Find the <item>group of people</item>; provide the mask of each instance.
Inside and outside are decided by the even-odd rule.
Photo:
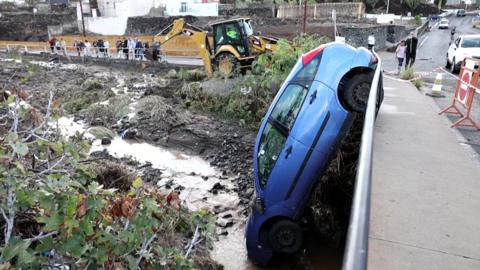
[[[404,59],[405,61],[405,69],[412,67],[415,62],[416,57],[416,53],[418,41],[417,37],[415,32],[412,32],[407,40],[402,40],[396,49],[396,57],[398,61],[398,72],[399,74],[401,70],[403,65]]]
[[[115,42],[116,58],[131,60],[144,60],[146,52],[151,48],[148,42],[143,42],[139,39],[127,38],[119,39]],[[87,40],[74,40],[73,45],[74,50],[76,51],[78,56],[92,56],[108,58],[113,57],[110,45],[108,40],[99,39],[94,41],[91,43]],[[66,41],[62,38],[58,41],[54,36],[48,41],[52,53],[58,54],[58,53],[66,55],[68,53]],[[160,52],[160,45],[156,42],[152,48],[152,52],[153,60],[159,60]]]

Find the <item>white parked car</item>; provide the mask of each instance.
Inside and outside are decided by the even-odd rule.
[[[439,24],[438,28],[441,29],[448,29],[449,27],[449,21],[446,19],[442,19]]]
[[[450,46],[447,53],[447,60],[446,67],[451,69],[452,72],[456,72],[459,71],[461,65],[466,57],[479,58],[480,60],[480,35],[463,35],[456,38],[455,40]]]

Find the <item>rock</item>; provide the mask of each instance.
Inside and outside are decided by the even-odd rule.
[[[206,181],[210,178],[207,176],[202,176],[202,178],[205,182]]]
[[[107,145],[111,144],[111,139],[109,138],[102,138],[101,141],[102,146],[103,145]]]
[[[224,215],[223,214],[222,218],[229,219],[233,218],[233,215],[229,213]]]
[[[125,130],[121,137],[122,137],[122,139],[128,140],[137,139],[142,137],[138,130],[134,128],[130,128],[126,130]]]
[[[224,236],[228,235],[228,233],[227,229],[223,228],[219,230],[218,231],[218,235],[223,235]]]
[[[225,228],[233,226],[234,223],[233,220],[229,219],[222,218],[218,218],[216,222],[216,224],[220,227]]]
[[[251,197],[253,193],[253,188],[248,188],[245,193],[246,198],[247,197]]]
[[[177,75],[177,73],[175,69],[172,69],[168,71],[167,76],[169,78],[175,78]]]
[[[224,190],[225,188],[225,186],[219,183],[215,183],[213,187],[209,190],[210,192],[216,195],[216,193],[217,195],[219,190]]]

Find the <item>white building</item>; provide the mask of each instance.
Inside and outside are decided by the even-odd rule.
[[[105,35],[124,35],[129,17],[142,16],[148,15],[151,11],[160,7],[164,7],[166,16],[180,16],[184,15],[203,16],[218,16],[218,0],[97,0],[98,7],[98,11],[90,8],[87,1],[83,2],[83,12],[88,14],[92,14],[92,17],[85,17],[85,27],[87,31]],[[77,1],[77,17],[79,21],[81,17],[80,5]]]

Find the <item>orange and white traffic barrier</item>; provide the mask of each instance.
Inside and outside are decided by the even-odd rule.
[[[467,58],[461,68],[459,78],[453,99],[452,104],[443,110],[439,114],[447,113],[460,116],[461,118],[452,125],[452,127],[471,127],[476,130],[480,130],[478,124],[472,119],[471,115],[471,111],[473,104],[474,96],[476,92],[476,87],[473,86],[478,85],[479,76],[479,72],[478,67],[480,66],[480,62],[476,60],[471,58]],[[467,110],[465,116],[460,110],[459,105]]]

